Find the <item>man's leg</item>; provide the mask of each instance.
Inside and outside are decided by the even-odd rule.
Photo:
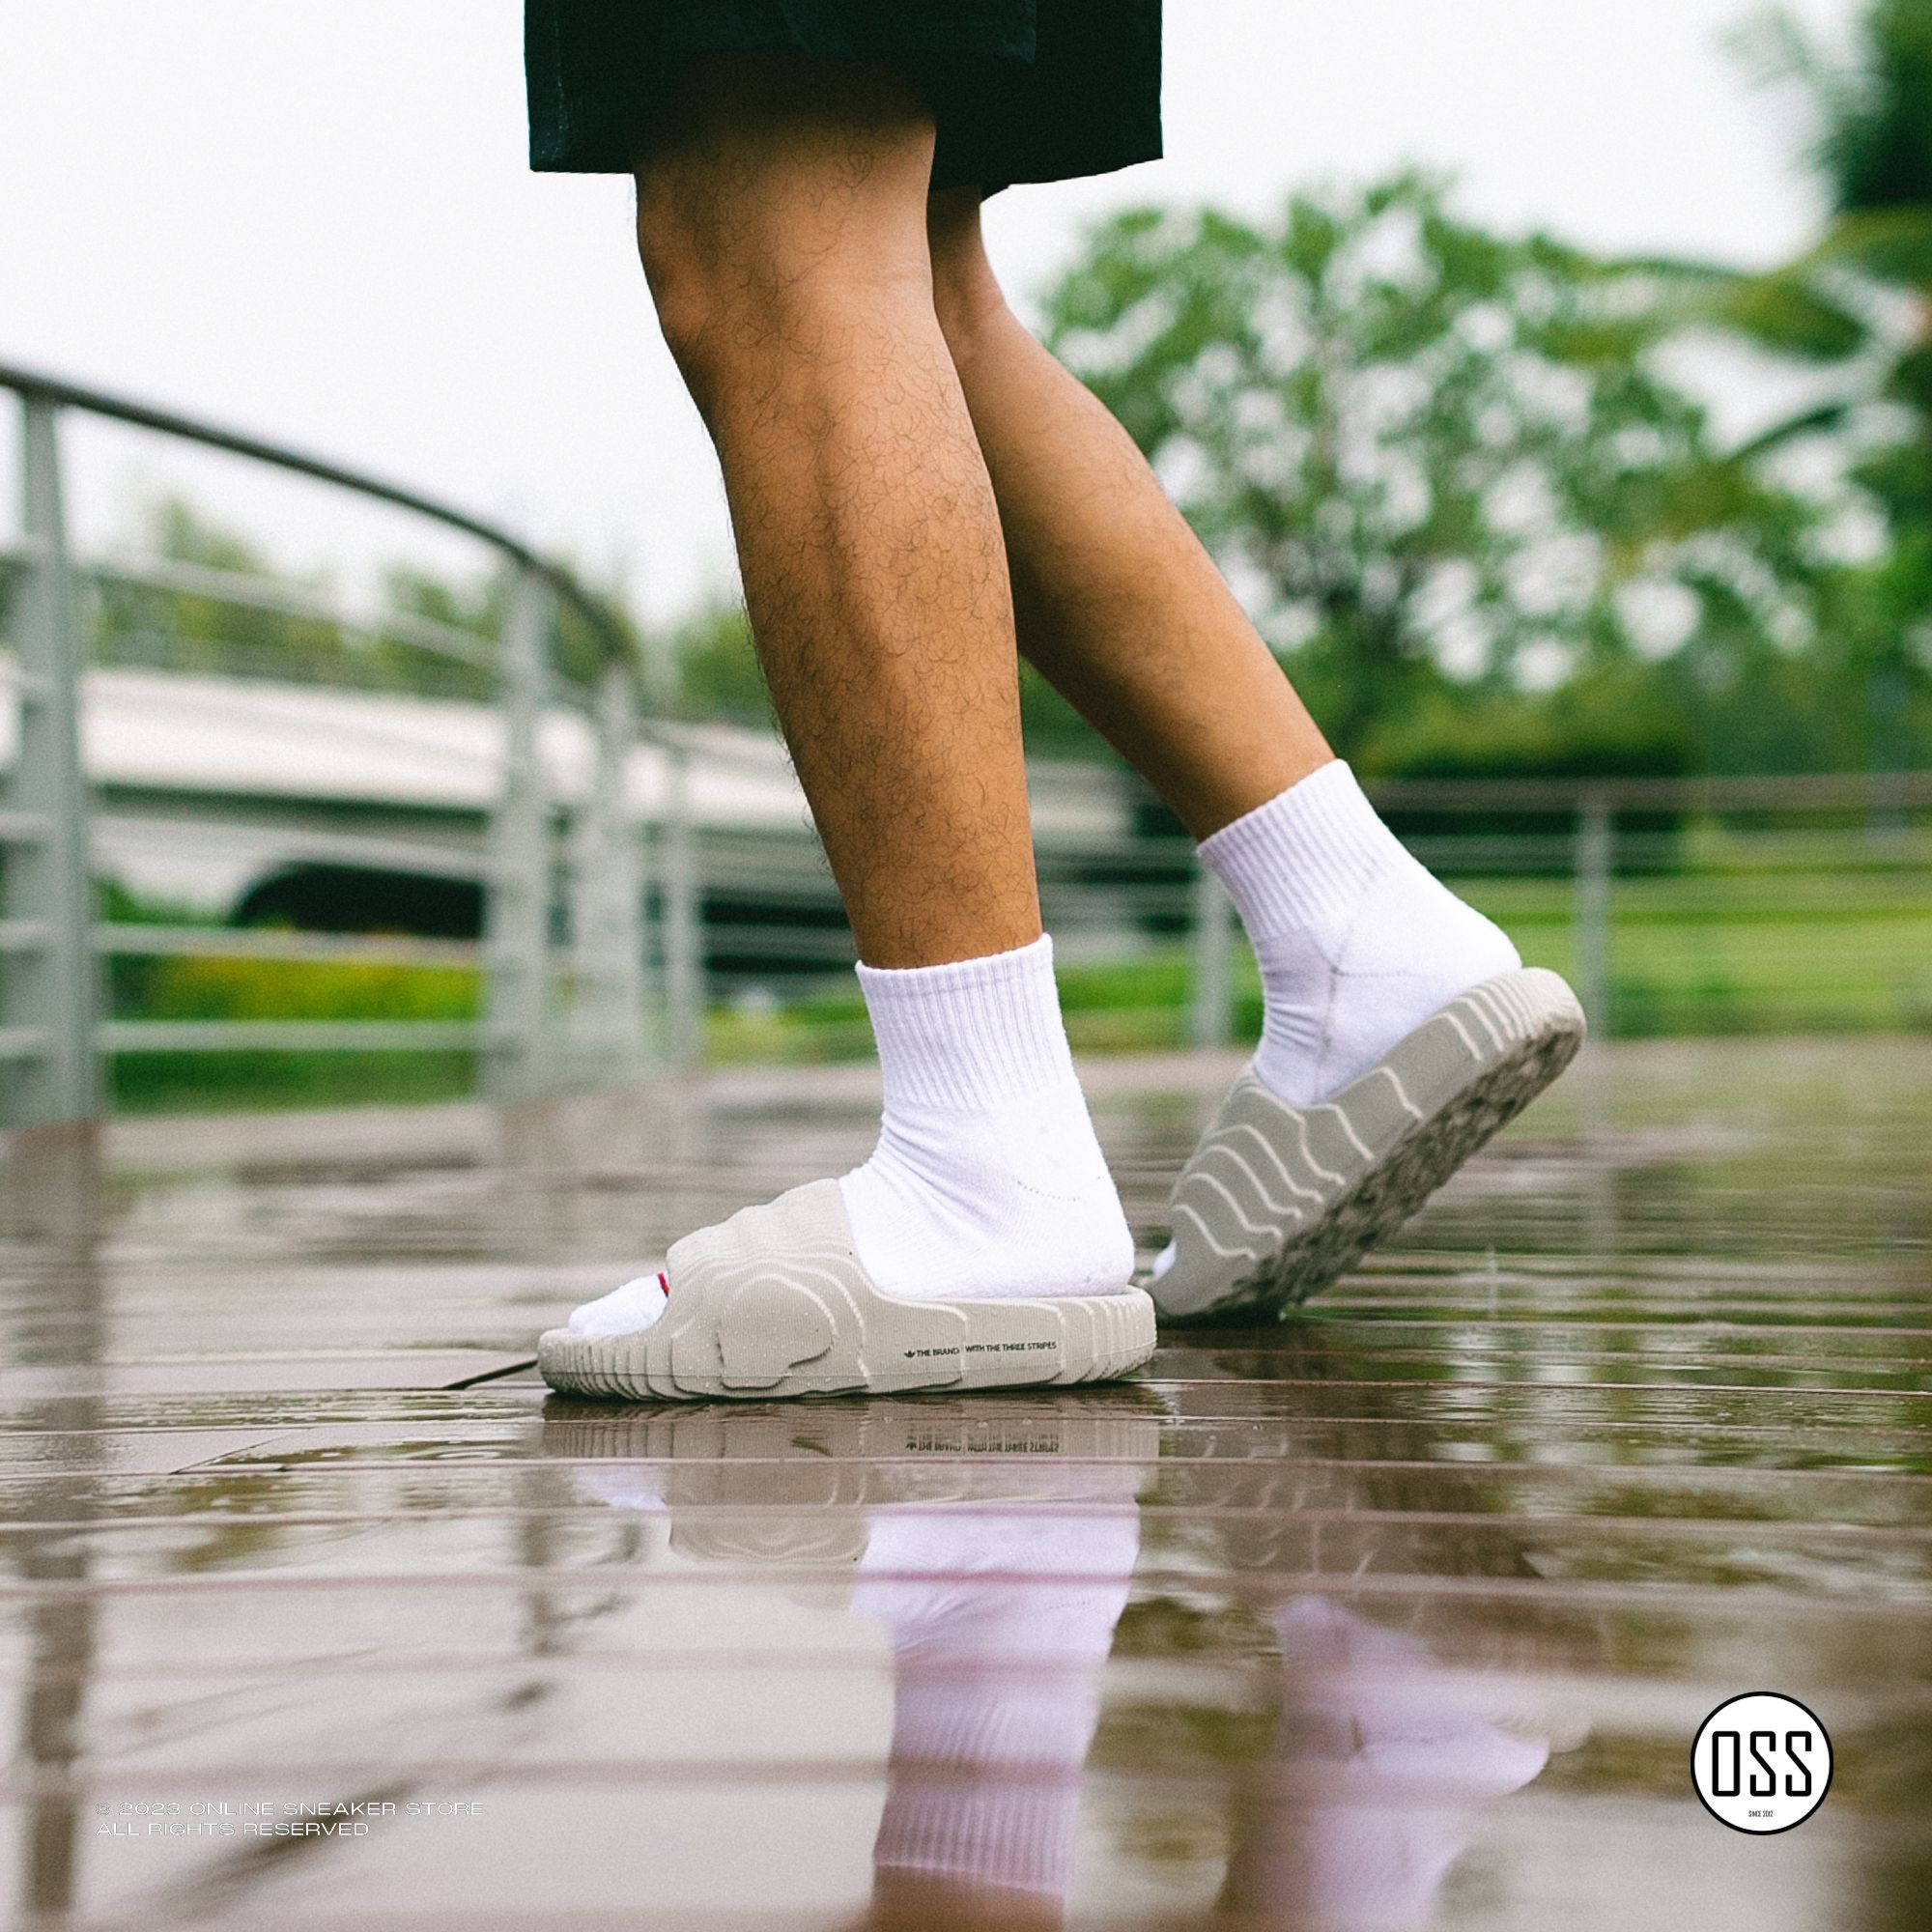
[[[637,177],[639,247],[667,338],[715,441],[723,467],[752,626],[774,700],[864,958],[874,968],[918,967],[1012,950],[1040,936],[1020,736],[1012,614],[997,506],[933,304],[923,214],[933,142],[931,115],[910,84],[886,70],[773,53],[695,59],[683,73],[671,122]]]
[[[1520,964],[1507,939],[1409,860],[1339,764],[1265,645],[1138,450],[1105,408],[1031,335],[1008,307],[982,246],[977,190],[935,194],[928,211],[936,305],[993,480],[1005,531],[1024,653],[1151,783],[1204,846],[1202,855],[1231,888],[1258,954],[1268,1000],[1257,1070],[1278,1095],[1304,1104],[1343,1086],[1463,988]]]
[[[889,70],[772,53],[694,60],[681,76],[675,112],[639,174],[639,246],[668,340],[718,446],[753,628],[779,716],[854,928],[884,1076],[885,1117],[874,1155],[838,1184],[855,1253],[872,1286],[888,1296],[929,1301],[1118,1294],[1132,1276],[1133,1245],[1072,1068],[1038,915],[1018,715],[1016,646],[997,504],[934,306],[924,220],[934,127],[918,92]],[[596,1339],[632,1333],[664,1313],[667,1293],[649,1278],[576,1312],[572,1332]]]
[[[1025,654],[1158,790],[1196,838],[1205,838],[1331,760],[1326,743],[1194,533],[1174,508],[1140,452],[1110,412],[1034,338],[1008,307],[983,249],[977,189],[954,189],[932,196],[929,212],[935,301],[998,496]]]
[[[1581,1009],[1554,975],[1525,973],[1508,937],[1444,888],[1402,847],[1323,740],[1225,584],[1122,430],[1009,313],[983,251],[974,193],[936,194],[928,211],[936,303],[996,490],[1008,546],[1023,651],[1159,791],[1201,842],[1200,857],[1227,885],[1255,951],[1265,997],[1262,1041],[1179,1176],[1170,1204],[1175,1239],[1156,1261],[1151,1293],[1164,1318],[1209,1321],[1274,1313],[1324,1287],[1404,1219],[1490,1134],[1560,1072],[1582,1039]]]

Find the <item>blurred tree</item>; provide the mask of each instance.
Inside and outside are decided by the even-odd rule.
[[[1438,183],[1411,173],[1354,194],[1295,195],[1277,220],[1254,225],[1212,211],[1125,213],[1102,226],[1046,301],[1050,344],[1122,418],[1242,595],[1340,749],[1356,755],[1450,675],[1495,689],[1552,687],[1597,661],[1669,654],[1695,639],[1744,652],[1801,644],[1811,635],[1806,539],[1816,509],[1714,447],[1702,407],[1660,373],[1650,353],[1668,331],[1651,270],[1613,269],[1548,238],[1499,239],[1453,216]]]
[[[287,607],[318,587],[275,573],[262,551],[248,537],[213,520],[181,496],[168,495],[148,505],[140,548],[174,578],[166,588],[110,579],[103,584],[96,612],[96,650],[107,660],[154,663],[172,668],[333,680],[347,644],[339,628],[331,621]]]
[[[773,719],[746,611],[736,599],[713,598],[673,628],[661,649],[673,669],[675,688],[674,707],[680,717],[728,722],[770,729]]]
[[[1762,15],[1739,37],[1740,51],[1759,79],[1797,99],[1805,121],[1804,158],[1828,197],[1829,218],[1820,240],[1796,261],[1763,275],[1684,267],[1692,319],[1715,320],[1771,349],[1836,371],[1820,400],[1761,435],[1752,453],[1768,461],[1821,444],[1883,515],[1889,538],[1874,558],[1836,573],[1830,583],[1827,629],[1840,698],[1862,691],[1851,754],[1877,768],[1903,766],[1932,738],[1932,0],[1872,0],[1858,20],[1849,52],[1834,55],[1785,8]]]
[[[135,550],[168,580],[159,585],[107,578],[96,608],[95,649],[103,660],[285,681],[335,684],[488,701],[497,690],[494,654],[504,617],[506,576],[492,563],[464,578],[408,563],[391,564],[383,574],[380,602],[373,611],[341,620],[306,607],[328,603],[327,580],[296,576],[277,566],[254,539],[219,522],[183,497],[170,495],[148,505]],[[607,623],[601,630],[573,602],[557,600],[555,660],[563,675],[582,684],[594,681],[611,629],[639,650],[639,632],[618,595],[595,591]]]
[[[504,605],[503,573],[490,570],[466,581],[453,581],[409,563],[391,564],[384,576],[384,602],[388,621],[364,651],[377,683],[424,694],[487,699],[496,690],[496,675],[488,661],[501,627]],[[466,662],[465,650],[476,651],[482,662]],[[440,640],[448,646],[443,651],[432,647]]]

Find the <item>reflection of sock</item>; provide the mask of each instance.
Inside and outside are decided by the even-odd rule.
[[[912,969],[857,968],[880,1053],[885,1111],[877,1148],[839,1183],[859,1258],[882,1293],[920,1299],[1110,1293],[1126,1288],[1133,1272],[1133,1244],[1072,1066],[1054,980],[1051,940],[1045,936],[1026,947],[972,960]]]
[[[1419,1932],[1435,1923],[1436,1895],[1447,1873],[1472,1837],[1482,1805],[1528,1784],[1548,1761],[1547,1744],[1497,1728],[1467,1709],[1424,1645],[1378,1627],[1324,1600],[1302,1598],[1275,1615],[1289,1684],[1276,1756],[1285,1779],[1272,1793],[1261,1782],[1261,1812],[1229,1861],[1229,1899],[1242,1914],[1337,1932]]]
[[[1345,1087],[1459,993],[1520,966],[1517,951],[1500,929],[1457,897],[1409,855],[1378,817],[1346,763],[1335,760],[1207,838],[1199,856],[1223,880],[1236,905],[1260,966],[1264,991],[1264,1035],[1253,1063],[1258,1075],[1274,1094],[1299,1106],[1324,1098]]]
[[[669,1507],[662,1493],[666,1471],[659,1465],[620,1462],[595,1463],[572,1470],[572,1483],[582,1497],[616,1509],[649,1515],[667,1514]]]
[[[895,1715],[889,1788],[874,1854],[876,1865],[953,1877],[987,1887],[1065,1897],[1070,1884],[1081,1772],[1098,1715],[1098,1677],[1122,1607],[1138,1548],[1138,1522],[1131,1508],[1079,1516],[1049,1515],[1015,1506],[1001,1513],[887,1509],[875,1513],[854,1608],[885,1619],[895,1659]]]

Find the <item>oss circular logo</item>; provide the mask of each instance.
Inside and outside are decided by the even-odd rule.
[[[1704,1806],[1724,1825],[1749,1834],[1774,1834],[1790,1830],[1811,1816],[1825,1799],[1833,1775],[1833,1751],[1824,1724],[1804,1704],[1782,1694],[1764,1692],[1739,1695],[1719,1706],[1704,1719],[1691,1747],[1692,1783]]]

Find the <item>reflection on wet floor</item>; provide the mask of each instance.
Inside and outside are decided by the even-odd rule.
[[[20,1138],[7,1150],[1,1236],[9,1372],[0,1419],[0,1634],[16,1740],[0,1822],[10,1897],[25,1926],[1213,1927],[1379,1932],[1398,1927],[1920,1927],[1932,1890],[1932,1324],[1927,1315],[1932,1047],[1912,1041],[1620,1048],[1530,1113],[1387,1249],[1296,1323],[1177,1338],[1139,1385],[1051,1394],[641,1409],[549,1398],[527,1370],[529,1337],[566,1304],[639,1267],[685,1226],[864,1154],[870,1094],[861,1070],[724,1076],[668,1093],[526,1109],[117,1126],[103,1139]],[[1832,1731],[1837,1782],[1804,1829],[1767,1840],[1728,1833],[1695,1803],[1686,1766],[1697,1721],[1726,1695],[1768,1688],[1804,1698]],[[1144,1242],[1157,1241],[1164,1183],[1228,1069],[1179,1061],[1099,1065],[1095,1105]]]
[[[545,1452],[582,1463],[575,1479],[584,1496],[663,1520],[671,1552],[726,1569],[851,1566],[850,1611],[882,1624],[891,1658],[893,1720],[868,1925],[899,1927],[1062,1924],[1073,1880],[1081,1782],[1100,1712],[1100,1681],[1127,1605],[1142,1545],[1138,1499],[1158,1469],[1163,1406],[1094,1395],[1041,1414],[1023,1405],[991,1415],[912,1403],[880,1404],[874,1412],[559,1418],[546,1427]],[[1386,1928],[1432,1923],[1434,1897],[1486,1805],[1531,1781],[1548,1759],[1548,1738],[1494,1724],[1438,1669],[1426,1643],[1372,1622],[1319,1592],[1286,1584],[1262,1605],[1280,1662],[1272,1744],[1257,1756],[1236,1810],[1217,1917],[1251,1924]],[[851,1470],[888,1450],[907,1472],[907,1500],[851,1500]]]

